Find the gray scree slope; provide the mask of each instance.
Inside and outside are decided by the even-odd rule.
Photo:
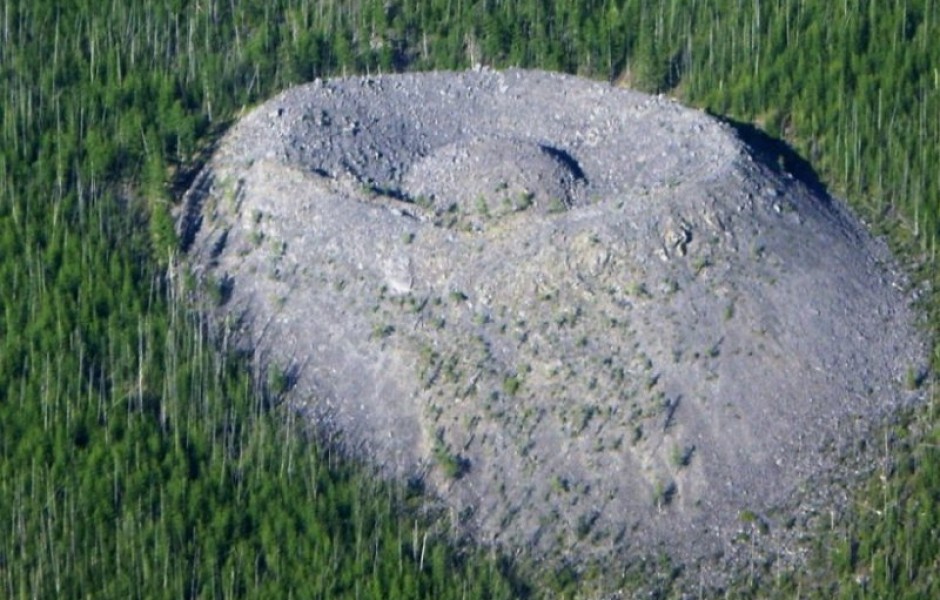
[[[775,166],[762,163],[729,126],[672,102],[568,76],[522,71],[402,75],[322,81],[288,90],[247,115],[227,136],[187,197],[184,233],[196,270],[223,290],[219,317],[236,324],[239,342],[297,378],[291,397],[316,424],[393,476],[425,477],[464,529],[482,542],[527,548],[538,557],[599,558],[667,549],[681,560],[735,554],[734,535],[753,512],[776,533],[805,510],[805,488],[826,503],[825,482],[839,479],[838,459],[856,452],[868,431],[906,401],[904,373],[921,367],[924,350],[887,255],[841,206]]]

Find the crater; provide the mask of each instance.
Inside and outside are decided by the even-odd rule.
[[[181,218],[193,271],[212,290],[224,281],[224,301],[214,308],[220,329],[240,324],[226,333],[258,357],[259,376],[274,369],[291,375],[290,401],[320,431],[391,478],[422,479],[455,518],[454,528],[478,540],[546,564],[603,565],[611,573],[630,562],[667,553],[692,582],[718,586],[755,562],[797,565],[813,515],[828,514],[873,461],[866,440],[899,409],[922,399],[902,384],[907,373],[925,370],[926,352],[891,256],[816,179],[784,171],[755,136],[677,103],[569,76],[514,70],[503,72],[432,73],[318,81],[286,91],[246,116],[230,131],[186,198]]]

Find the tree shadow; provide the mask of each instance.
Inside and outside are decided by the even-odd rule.
[[[187,163],[178,165],[169,183],[169,189],[175,205],[173,210],[180,251],[185,253],[189,251],[202,224],[201,210],[204,201],[208,196],[213,180],[209,171],[206,167],[220,145],[224,135],[234,123],[234,118],[216,123],[205,135],[207,140]]]

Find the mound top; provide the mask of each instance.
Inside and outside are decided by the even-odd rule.
[[[320,81],[287,91],[255,110],[234,127],[188,195],[184,238],[190,246],[195,270],[221,292],[220,318],[238,325],[238,340],[259,355],[261,368],[282,370],[296,379],[291,398],[321,429],[340,435],[344,445],[394,475],[425,479],[450,509],[459,527],[483,542],[528,550],[534,557],[568,561],[626,560],[664,551],[687,564],[743,563],[783,555],[793,531],[828,504],[850,477],[843,464],[864,456],[867,435],[911,396],[901,383],[909,372],[920,373],[925,352],[887,255],[835,200],[757,157],[730,126],[672,102],[568,76],[522,71],[400,75]]]

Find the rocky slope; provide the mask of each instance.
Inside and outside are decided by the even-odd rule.
[[[319,81],[287,91],[253,111],[234,127],[187,196],[182,232],[196,271],[218,292],[220,321],[259,356],[259,368],[283,371],[296,381],[290,396],[315,425],[392,475],[424,479],[448,507],[459,527],[482,541],[543,558],[583,563],[667,552],[679,561],[714,564],[786,558],[801,522],[835,498],[866,455],[866,435],[911,397],[903,380],[922,369],[924,351],[890,259],[835,199],[764,159],[732,127],[676,103],[567,76],[534,71],[423,74]]]

